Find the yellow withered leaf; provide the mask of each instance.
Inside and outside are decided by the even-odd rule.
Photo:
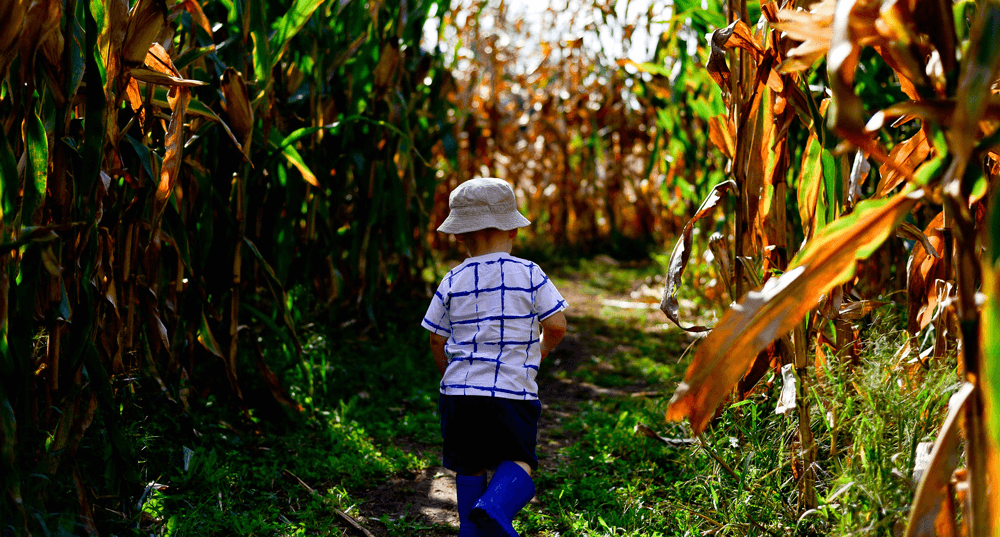
[[[167,12],[165,0],[139,0],[132,9],[129,18],[121,51],[121,57],[124,65],[139,65],[144,62],[150,47],[157,38],[167,19]]]
[[[906,180],[905,175],[896,170],[901,169],[914,170],[930,156],[931,146],[923,128],[921,128],[914,136],[894,146],[889,154],[888,160],[896,165],[894,166],[883,164],[880,168],[880,180],[876,192],[877,197],[885,196]]]
[[[228,67],[225,71],[222,78],[222,90],[224,98],[223,107],[228,116],[230,125],[241,145],[241,149],[245,154],[252,136],[254,118],[248,93],[242,75],[232,67]]]
[[[727,311],[708,336],[701,342],[681,384],[671,399],[666,414],[668,420],[679,420],[687,416],[696,434],[704,431],[717,407],[752,363],[753,358],[772,341],[788,333],[810,311],[815,308],[823,295],[853,276],[857,260],[869,257],[893,232],[897,225],[923,195],[923,191],[904,191],[887,200],[873,200],[860,203],[854,212],[829,224],[798,254],[784,274],[772,278],[758,291],[749,292]]]
[[[7,67],[13,59],[17,52],[17,46],[23,30],[25,13],[28,6],[28,0],[9,0],[0,3],[0,20],[4,21],[0,28],[0,79],[5,76]]]

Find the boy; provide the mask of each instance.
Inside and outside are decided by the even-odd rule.
[[[459,537],[518,537],[510,521],[535,494],[531,473],[539,463],[535,452],[538,419],[541,409],[535,380],[540,362],[561,340],[566,330],[565,301],[537,264],[510,255],[518,228],[531,224],[517,209],[514,191],[504,180],[478,177],[460,184],[449,196],[450,214],[437,231],[455,234],[471,256],[447,274],[439,286],[421,324],[430,331],[430,345],[435,362],[442,375],[439,404],[444,441],[443,465],[456,472],[457,503],[460,521]],[[487,486],[486,470],[496,470]]]

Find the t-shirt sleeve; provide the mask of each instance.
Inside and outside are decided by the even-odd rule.
[[[559,292],[553,283],[539,267],[535,266],[534,269],[537,273],[534,277],[535,281],[541,281],[536,290],[534,300],[534,311],[537,313],[539,322],[554,314],[567,308],[568,304]]]
[[[431,300],[430,304],[421,322],[421,326],[433,333],[447,337],[451,336],[451,325],[449,315],[450,305],[448,279],[446,278],[439,286]]]

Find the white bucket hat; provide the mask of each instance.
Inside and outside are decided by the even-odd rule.
[[[506,181],[496,178],[474,178],[461,184],[451,192],[449,199],[450,214],[437,229],[440,233],[459,234],[490,228],[496,228],[505,231],[527,226],[532,223],[517,210],[515,194],[512,188]]]

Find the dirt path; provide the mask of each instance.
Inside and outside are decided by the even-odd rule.
[[[595,355],[600,337],[584,327],[601,318],[601,312],[609,303],[627,307],[643,307],[632,296],[603,294],[599,297],[588,292],[580,281],[559,282],[560,291],[572,307],[566,312],[569,323],[567,334],[561,344],[546,360],[538,380],[543,409],[539,424],[538,450],[540,457],[539,473],[550,470],[562,464],[560,449],[578,439],[562,432],[562,423],[575,415],[582,403],[598,398],[646,390],[647,386],[640,383],[616,389],[604,388],[576,380],[571,374],[559,375],[560,370],[570,374]],[[389,482],[368,492],[360,509],[364,519],[360,521],[372,534],[380,537],[393,535],[379,519],[386,517],[398,528],[395,535],[448,536],[457,534],[459,524],[455,501],[454,472],[436,465],[408,478],[396,477]],[[417,452],[431,461],[440,461],[439,445],[412,444],[406,450]],[[650,318],[648,330],[657,330],[664,320],[658,312]],[[400,533],[402,526],[409,529]]]

